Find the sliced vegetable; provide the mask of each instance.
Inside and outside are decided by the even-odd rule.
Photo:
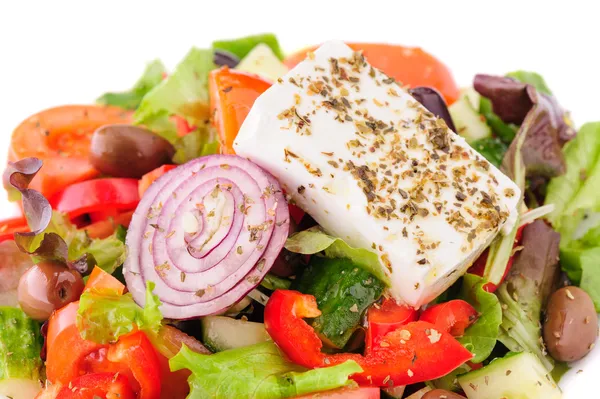
[[[277,276],[269,272],[261,282],[261,286],[265,287],[265,288],[273,291],[277,289],[289,289],[291,285],[291,281]]]
[[[493,294],[487,291],[485,280],[473,274],[466,274],[463,278],[462,287],[460,297],[472,305],[477,312],[478,316],[477,320],[469,327],[464,332],[457,340],[474,355],[471,363],[480,363],[489,357],[496,344],[502,320],[502,309],[498,298]]]
[[[50,202],[53,208],[60,212],[67,214],[72,219],[81,215],[109,208],[124,211],[134,209],[139,201],[138,188],[138,183],[136,179],[114,178],[108,178],[106,179],[97,179],[74,184],[65,189],[51,198]]]
[[[539,360],[531,353],[524,352],[516,354],[509,354],[503,358],[494,360],[487,366],[458,377],[458,381],[469,399],[508,398],[532,398],[559,399],[563,396],[560,390]]]
[[[223,311],[241,299],[258,284],[269,269],[283,246],[289,230],[289,214],[286,202],[276,180],[253,163],[240,157],[223,155],[204,157],[187,163],[163,175],[147,190],[134,215],[127,234],[128,257],[123,269],[128,287],[137,303],[143,304],[148,280],[156,282],[155,293],[162,303],[161,310],[165,317],[179,319],[215,314]]]
[[[369,308],[367,314],[366,352],[368,352],[373,345],[377,345],[381,339],[388,333],[397,329],[404,325],[417,320],[418,314],[416,310],[405,305],[398,304],[394,299],[386,298],[381,305],[374,305]]]
[[[131,387],[127,377],[118,373],[96,373],[92,374],[87,374],[77,378],[70,382],[68,386],[64,386],[58,393],[55,399],[93,399],[97,398],[116,399],[133,399],[136,397]]]
[[[471,88],[461,90],[459,99],[449,107],[449,111],[456,128],[455,132],[463,137],[470,143],[486,138],[491,137],[492,133],[483,116],[479,112],[480,95]]]
[[[341,239],[329,235],[323,232],[320,227],[316,226],[307,230],[294,234],[288,238],[284,247],[291,252],[307,255],[312,255],[322,252],[327,258],[347,258],[368,272],[372,274],[379,280],[390,286],[390,279],[379,262],[378,256],[374,253],[365,249],[360,249],[351,247]]]
[[[279,59],[283,59],[284,57],[276,36],[270,33],[253,35],[235,39],[214,41],[212,45],[213,49],[225,50],[235,55],[241,59],[245,57],[258,45],[262,43],[268,46]]]
[[[31,380],[38,380],[42,378],[43,372],[42,373],[43,363],[39,355],[42,345],[42,340],[40,334],[40,325],[31,319],[21,310],[17,308],[7,307],[0,307],[0,380],[12,378],[19,378]]]
[[[319,392],[314,394],[310,394],[297,397],[295,398],[299,399],[370,399],[380,399],[380,392],[379,388],[369,387],[361,387],[355,388],[349,387],[351,388],[342,388],[334,390],[328,391]]]
[[[368,43],[346,43],[356,51],[361,51],[370,64],[402,83],[411,87],[423,86],[434,88],[442,94],[447,104],[451,104],[458,98],[459,90],[449,69],[435,57],[418,47],[407,47],[399,45]],[[314,50],[319,46],[313,46],[297,52],[286,58],[283,62],[291,69],[304,59],[307,53]]]
[[[99,104],[116,106],[124,109],[135,110],[139,105],[143,97],[163,80],[163,76],[167,73],[165,67],[160,60],[153,60],[147,64],[145,69],[142,75],[131,89],[125,92],[109,92],[104,94],[95,101]]]
[[[529,84],[533,86],[538,91],[549,96],[553,95],[542,76],[535,72],[519,70],[512,72],[508,73],[506,76],[514,79],[523,83]]]
[[[211,72],[209,76],[210,98],[211,103],[210,107],[213,118],[213,123],[216,127],[218,131],[222,153],[233,154],[233,142],[241,126],[257,97],[269,88],[271,84],[260,77],[239,71],[230,69],[225,66],[219,69]]]
[[[480,103],[478,108],[479,112],[485,119],[485,121],[495,135],[504,143],[508,145],[513,141],[520,127],[512,123],[505,123],[493,110],[492,103],[488,98],[480,96]]]
[[[219,151],[219,142],[216,131],[211,125],[206,124],[196,128],[176,141],[174,145],[176,151],[173,157],[173,162],[177,164],[182,164],[197,158],[208,155],[217,154]]]
[[[129,226],[134,211],[125,211],[127,212],[120,213],[113,217],[109,217],[108,219],[93,223],[84,227],[84,229],[90,238],[95,239],[104,239],[118,233],[119,226],[126,228]]]
[[[166,140],[150,131],[139,126],[120,124],[114,124],[101,127],[94,132],[91,139],[90,160],[93,166],[104,175],[127,178],[139,178],[164,164],[170,163],[175,151],[172,145]]]
[[[0,379],[0,395],[4,395],[5,398],[16,399],[25,399],[38,398],[37,394],[41,392],[42,386],[40,380],[36,380],[19,378],[9,378],[5,379]]]
[[[331,259],[313,256],[304,272],[294,283],[294,288],[303,293],[315,296],[321,315],[313,319],[311,325],[321,338],[330,346],[336,348],[343,348],[359,325],[364,311],[380,297],[385,287],[383,283],[348,259]]]
[[[351,384],[347,377],[362,370],[354,361],[348,361],[334,367],[326,367],[308,371],[286,360],[275,344],[268,342],[226,351],[211,355],[203,355],[195,353],[185,347],[170,362],[172,370],[188,369],[192,371],[192,376],[189,381],[191,390],[190,397],[208,397],[215,398],[252,397],[268,399],[289,398],[310,393],[324,391],[346,386]]]
[[[340,364],[348,360],[355,360],[364,371],[351,377],[361,385],[386,386],[403,385],[420,382],[440,377],[448,373],[472,357],[453,337],[428,323],[420,321],[410,323],[385,335],[380,342],[363,355],[357,354],[339,354],[327,355],[321,352],[322,343],[315,332],[302,318],[312,318],[320,315],[315,298],[295,291],[276,290],[271,296],[265,310],[265,326],[269,334],[285,354],[295,363],[308,367],[321,367],[328,365]]]
[[[265,330],[264,324],[242,320],[237,320],[229,317],[221,316],[208,316],[201,319],[202,327],[202,341],[211,349],[216,352],[221,352],[226,350],[239,348],[249,346],[263,342],[271,341],[270,337]]]
[[[0,242],[0,306],[18,307],[18,303],[17,288],[21,277],[33,264],[31,257],[20,250],[13,240]]]
[[[419,320],[431,323],[442,330],[447,332],[454,336],[462,336],[467,328],[473,324],[478,317],[477,310],[467,302],[459,299],[457,299],[428,307],[421,315]]]
[[[479,139],[471,143],[472,147],[479,153],[484,156],[487,160],[497,167],[501,166],[503,159],[509,147],[499,139],[494,137],[485,138]]]
[[[30,188],[40,192],[48,197],[74,183],[86,180],[99,175],[88,160],[91,133],[104,124],[123,123],[128,123],[131,115],[118,107],[76,105],[52,108],[41,112],[30,117],[19,125],[13,133],[9,150],[9,161],[15,162],[23,158],[36,157],[44,161],[45,166],[31,183]]]
[[[173,73],[145,95],[139,107],[134,114],[134,123],[143,125],[172,143],[176,142],[178,135],[176,126],[169,118],[173,115],[180,116],[193,126],[202,126],[209,118],[208,72],[214,68],[213,51],[192,48],[182,61],[178,64]]]
[[[433,88],[429,87],[415,87],[410,89],[409,88],[409,93],[429,111],[438,117],[444,120],[446,124],[452,131],[457,131],[447,106],[441,94]]]
[[[24,217],[19,217],[11,219],[5,220],[0,221],[0,242],[8,240],[12,240],[15,232],[25,232],[29,230],[28,226],[27,221]]]
[[[153,182],[166,173],[171,170],[177,167],[177,165],[164,165],[144,175],[141,179],[138,184],[138,190],[140,199]]]
[[[287,73],[288,69],[275,54],[268,45],[261,43],[252,49],[241,61],[237,66],[236,69],[246,72],[256,74],[271,81],[275,81]]]

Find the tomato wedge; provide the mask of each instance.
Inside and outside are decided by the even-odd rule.
[[[140,199],[145,192],[150,186],[153,182],[166,173],[171,170],[177,167],[177,165],[173,165],[167,164],[168,165],[163,165],[156,169],[144,175],[140,180],[138,184],[138,192]]]
[[[57,399],[93,399],[97,398],[108,399],[135,399],[135,396],[130,385],[127,377],[121,374],[120,373],[102,373],[86,374],[75,379],[67,386],[63,386],[61,390],[58,392]]]
[[[119,225],[123,225],[125,227],[129,227],[134,211],[129,211],[118,214],[116,217],[109,217],[108,219],[91,224],[84,227],[88,234],[92,238],[105,238],[113,234],[115,230]]]
[[[459,92],[458,87],[449,69],[439,60],[419,47],[409,47],[398,45],[371,43],[346,43],[356,51],[362,51],[368,62],[403,84],[411,87],[424,86],[433,87],[441,93],[448,104],[452,104],[458,98]],[[315,50],[318,46],[312,46],[288,56],[283,62],[291,69],[305,58],[307,52]]]
[[[76,183],[67,187],[50,199],[50,203],[55,210],[68,214],[71,219],[81,215],[102,211],[115,210],[124,211],[134,209],[139,202],[138,183],[137,179],[119,178],[108,178],[104,179],[97,179]]]
[[[39,191],[48,198],[71,184],[95,177],[99,174],[92,166],[88,159],[91,136],[96,129],[106,124],[127,123],[131,122],[131,113],[116,107],[88,105],[68,105],[45,110],[29,117],[18,126],[13,133],[9,149],[9,161],[16,161],[28,157],[37,157],[43,160],[44,166],[30,184],[29,188]]]
[[[239,71],[230,69],[226,66],[209,73],[210,103],[211,113],[213,116],[213,123],[218,130],[221,148],[221,152],[227,154],[234,154],[233,145],[234,140],[241,126],[257,97],[270,87],[271,83],[257,76]]]

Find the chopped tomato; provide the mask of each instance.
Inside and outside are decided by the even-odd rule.
[[[105,179],[97,179],[76,183],[67,187],[50,199],[50,203],[54,209],[67,214],[72,218],[85,214],[115,210],[124,211],[134,209],[139,202],[138,183],[137,179],[121,178],[107,178]]]
[[[37,157],[43,160],[44,166],[37,174],[28,187],[37,190],[49,198],[66,187],[74,183],[83,181],[97,176],[98,172],[92,166],[88,158],[92,133],[99,127],[107,124],[122,123],[127,123],[131,121],[131,113],[117,107],[86,105],[70,105],[48,109],[34,115],[22,122],[13,132],[9,150],[9,160],[14,162],[27,157]]]
[[[108,219],[91,224],[84,227],[88,234],[92,238],[105,238],[113,234],[115,230],[119,225],[123,225],[124,227],[128,227],[131,221],[134,211],[128,211],[119,214],[114,217],[109,217]]]
[[[359,387],[357,388],[344,388],[321,392],[316,393],[297,397],[295,398],[310,399],[332,399],[336,398],[343,399],[380,399],[380,389],[376,387]]]
[[[407,306],[397,303],[394,299],[386,298],[380,306],[371,306],[367,312],[367,320],[368,326],[366,336],[366,344],[367,352],[374,345],[378,343],[386,334],[397,329],[402,326],[417,319],[418,314],[416,310]]]
[[[209,73],[210,106],[213,122],[218,131],[222,153],[230,154],[234,154],[233,146],[234,140],[237,135],[240,128],[255,100],[259,96],[271,86],[271,83],[255,75],[231,69],[227,67],[220,68]]]
[[[107,399],[134,399],[135,396],[126,376],[119,373],[112,373],[98,373],[82,375],[70,382],[68,386],[65,386],[58,392],[57,399],[94,399],[98,398]]]
[[[470,304],[463,300],[456,299],[429,307],[422,313],[419,320],[428,322],[435,325],[442,330],[449,333],[454,336],[462,336],[467,328],[476,321],[478,314],[476,310]]]
[[[171,170],[177,167],[177,165],[162,165],[162,166],[144,175],[140,180],[138,184],[138,192],[140,199],[145,192],[150,186],[153,182],[166,173]]]
[[[114,291],[119,294],[123,294],[125,290],[125,286],[117,279],[113,276],[102,269],[98,267],[94,267],[89,277],[85,286],[84,290],[88,290],[93,288],[97,288],[108,289]]]
[[[30,230],[26,220],[23,216],[11,219],[0,221],[0,242],[8,240],[12,240],[15,232],[25,232]]]
[[[447,104],[451,104],[458,98],[459,92],[458,87],[449,69],[435,57],[418,47],[409,47],[398,45],[371,43],[348,43],[348,45],[356,51],[362,51],[369,63],[400,82],[411,87],[426,86],[437,89],[443,96]],[[319,46],[313,46],[297,52],[286,58],[284,62],[290,69],[306,58],[306,53],[314,50]]]

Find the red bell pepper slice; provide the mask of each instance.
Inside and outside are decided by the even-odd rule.
[[[96,373],[92,374],[87,374],[79,377],[70,382],[69,386],[63,386],[61,390],[58,392],[57,399],[93,399],[97,398],[110,399],[134,399],[135,395],[126,376],[118,373]]]
[[[86,181],[70,185],[62,191],[54,196],[50,201],[53,208],[61,212],[68,214],[71,219],[81,215],[114,209],[122,211],[130,210],[135,208],[139,202],[138,183],[137,179],[117,178],[105,178]]]
[[[139,399],[159,399],[161,394],[161,377],[159,361],[158,357],[151,343],[143,332],[138,331],[119,338],[118,342],[110,347],[108,351],[107,357],[109,361],[126,365],[131,371],[134,377],[140,385]]]
[[[9,219],[0,221],[0,242],[8,240],[12,240],[14,237],[14,233],[19,232],[25,232],[30,230],[26,220],[23,216]]]
[[[115,230],[119,225],[123,225],[125,227],[129,227],[134,211],[132,210],[117,214],[115,217],[109,217],[108,219],[96,222],[83,227],[91,238],[105,238],[113,234]]]
[[[209,77],[210,105],[211,113],[214,117],[213,122],[219,133],[221,152],[227,154],[234,154],[233,145],[234,140],[238,133],[239,129],[249,112],[256,99],[271,86],[271,83],[255,75],[227,68],[226,66],[210,72]]]
[[[401,328],[388,333],[380,340],[378,345],[373,345],[364,355],[356,354],[338,354],[328,355],[321,352],[322,344],[315,331],[301,317],[315,317],[320,314],[313,296],[287,290],[278,290],[273,293],[266,306],[264,316],[266,329],[273,340],[293,362],[309,368],[340,364],[348,360],[355,360],[364,371],[351,377],[361,385],[382,386],[394,386],[411,384],[442,377],[474,356],[449,334],[439,330],[434,325],[421,321],[410,322]]]
[[[468,327],[477,320],[478,314],[473,306],[463,300],[456,299],[429,307],[422,313],[419,320],[431,323],[435,325],[440,329],[451,334],[453,336],[462,336]]]
[[[486,267],[489,250],[490,249],[486,249],[473,264],[468,270],[468,273],[474,274],[482,277],[486,277]],[[504,273],[500,281],[496,284],[493,282],[488,282],[484,284],[482,288],[486,291],[491,293],[495,292],[497,288],[506,278],[511,268],[514,261],[514,255],[508,259]],[[527,225],[521,225],[517,231],[515,238],[515,242],[513,246],[513,249],[518,246],[521,240],[523,228]]]
[[[404,325],[417,320],[418,316],[418,312],[414,309],[402,304],[398,304],[394,299],[386,298],[381,305],[375,305],[369,308],[367,312],[367,321],[368,325],[366,335],[366,344],[367,352],[374,345],[378,343],[386,334]]]
[[[173,165],[167,164],[160,167],[144,175],[140,180],[138,185],[138,189],[139,197],[141,198],[145,192],[150,186],[153,182],[166,173],[171,170],[177,167],[177,165]]]

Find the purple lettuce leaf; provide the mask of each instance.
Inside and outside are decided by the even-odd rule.
[[[520,125],[517,136],[521,135],[525,136],[521,152],[528,176],[554,177],[562,174],[567,170],[561,147],[569,140],[573,138],[576,132],[570,124],[566,113],[553,96],[538,92],[532,85],[526,84],[507,77],[484,75],[476,75],[474,82],[474,89],[492,102],[493,110],[504,122]],[[513,164],[517,140],[515,139],[510,146],[503,160],[503,166],[507,172],[511,171],[505,167]]]

